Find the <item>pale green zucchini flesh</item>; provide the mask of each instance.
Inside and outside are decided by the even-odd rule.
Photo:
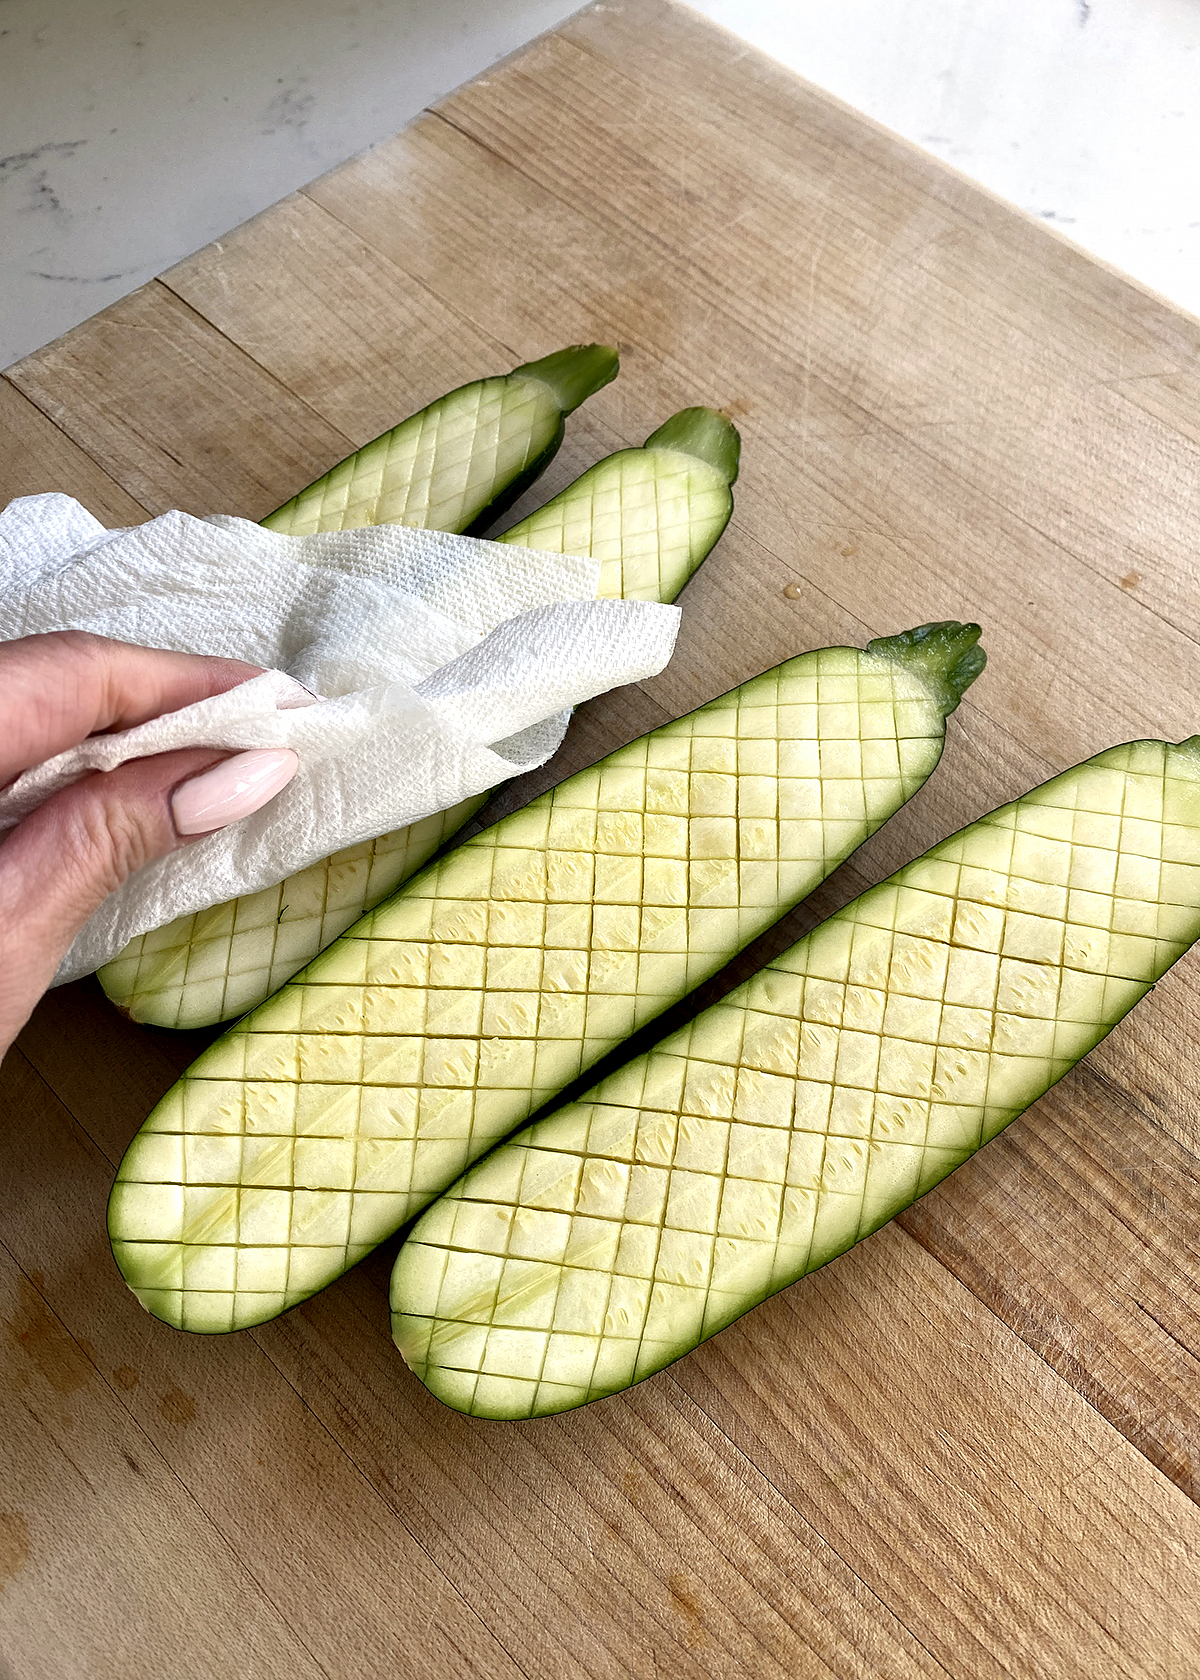
[[[301,535],[389,523],[462,533],[484,530],[544,471],[563,440],[565,417],[617,375],[619,355],[607,345],[573,345],[504,375],[481,379],[451,391],[350,456],[261,522],[280,534]],[[302,869],[276,886],[182,917],[139,936],[98,973],[110,1000],[139,1023],[192,1029],[234,1018],[261,1001],[433,855],[484,803],[483,794],[381,837],[357,844]]]
[[[188,915],[139,936],[99,972],[100,981],[109,998],[139,1023],[181,1029],[205,1026],[240,1016],[277,990],[313,957],[429,860],[481,808],[485,793],[376,839],[359,843],[298,871],[276,886]],[[550,551],[594,556],[602,562],[599,595],[671,601],[714,546],[730,517],[739,450],[737,431],[723,416],[704,408],[684,410],[651,435],[642,449],[625,450],[605,459],[499,540]],[[588,354],[602,347],[582,347],[559,357]]]
[[[457,388],[356,451],[261,522],[281,534],[302,535],[390,523],[453,532],[474,532],[493,522],[547,466],[563,440],[565,416],[617,375],[618,353],[606,345],[575,345],[500,376],[482,379]]]
[[[110,1203],[110,1235],[122,1273],[152,1313],[184,1329],[225,1332],[271,1318],[336,1278],[452,1182],[465,1167],[649,1019],[709,975],[810,891],[925,781],[942,753],[945,717],[983,664],[976,626],[938,625],[872,643],[866,651],[840,647],[798,657],[611,755],[437,860],[204,1053],[150,1116],[122,1161]]]
[[[640,448],[621,451],[597,464],[561,494],[503,534],[499,540],[551,552],[587,554],[601,561],[600,597],[673,602],[703,558],[714,547],[731,517],[739,457],[738,433],[724,417],[707,408],[681,410],[648,438]]]
[[[854,901],[740,988],[574,1102],[497,1149],[424,1214],[399,1255],[391,1281],[395,1341],[413,1370],[448,1405],[484,1418],[523,1418],[561,1411],[624,1388],[667,1366],[765,1298],[837,1256],[904,1209],[984,1145],[1087,1053],[1200,935],[1200,737],[1176,746],[1147,740],[1109,750],[968,827]]]

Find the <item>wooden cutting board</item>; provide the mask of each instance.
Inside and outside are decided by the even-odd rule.
[[[186,1338],[144,1315],[109,1262],[103,1202],[124,1144],[198,1042],[129,1026],[88,982],[51,994],[4,1065],[0,1157],[0,1669],[8,1680],[287,1680],[728,1676],[1181,1679],[1200,1673],[1200,1056],[1200,959],[1191,956],[1077,1072],[903,1219],[627,1396],[526,1426],[476,1423],[441,1409],[408,1374],[390,1344],[384,1292],[394,1244],[281,1322],[229,1339]],[[722,405],[744,432],[734,525],[688,590],[678,656],[659,679],[584,707],[553,767],[494,798],[493,811],[794,652],[948,617],[979,619],[992,662],[954,718],[944,763],[926,790],[754,954],[761,957],[956,826],[1106,744],[1200,728],[1196,534],[1200,526],[1200,326],[927,157],[680,8],[601,3],[463,89],[393,140],[317,182],[24,362],[0,381],[0,498],[56,487],[116,525],[173,507],[261,516],[344,454],[452,385],[580,339],[620,343],[622,376],[577,414],[540,497],[688,403]]]

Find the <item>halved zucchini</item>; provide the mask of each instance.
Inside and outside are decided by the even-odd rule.
[[[495,1151],[423,1215],[400,1254],[391,1280],[395,1339],[406,1360],[435,1394],[457,1409],[488,1418],[523,1418],[557,1412],[627,1387],[670,1364],[759,1302],[845,1251],[921,1196],[1002,1129],[1088,1052],[1200,935],[1200,736],[1176,746],[1146,740],[1106,751],[963,830],[852,902],[747,983],[586,1094]]]
[[[426,863],[484,804],[486,792],[376,839],[354,844],[297,872],[276,886],[185,916],[136,938],[98,974],[107,995],[137,1022],[173,1028],[194,1028],[236,1018],[269,996],[331,942]],[[639,448],[610,455],[498,540],[546,550],[593,556],[602,562],[599,596],[671,601],[715,545],[730,516],[739,455],[739,436],[730,422],[712,410],[693,407],[674,416]]]
[[[461,533],[485,531],[540,475],[562,444],[565,417],[618,374],[618,354],[610,346],[574,345],[512,371],[458,387],[355,452],[262,521],[267,529],[294,536],[390,523]],[[171,921],[134,938],[97,976],[109,999],[137,1022],[173,1028],[198,1028],[236,1017],[268,995],[423,863],[481,807],[485,794],[378,838],[343,849],[273,886]]]
[[[706,407],[681,410],[650,435],[642,446],[618,452],[589,469],[566,490],[506,532],[497,540],[544,551],[590,556],[601,561],[599,597],[672,602],[722,534],[733,512],[732,486],[738,475],[740,442],[737,431],[724,416]]]
[[[282,534],[299,535],[392,523],[449,532],[476,533],[494,522],[545,469],[563,441],[565,417],[618,374],[618,353],[607,345],[575,345],[502,375],[478,380],[455,389],[352,454],[262,521],[264,527]]]
[[[923,783],[941,757],[945,718],[984,663],[976,627],[943,623],[871,643],[866,651],[836,647],[798,657],[612,754],[444,856],[355,926],[284,989],[207,1049],[152,1113],[122,1161],[110,1203],[110,1235],[121,1272],[151,1312],[180,1328],[221,1332],[268,1320],[333,1280],[420,1209],[475,1159],[645,1022],[708,976],[812,889]]]

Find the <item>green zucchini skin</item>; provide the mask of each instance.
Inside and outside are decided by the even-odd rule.
[[[463,1168],[801,900],[925,781],[941,756],[945,718],[983,662],[976,626],[931,625],[857,649],[833,648],[798,657],[620,750],[440,858],[310,964],[300,976],[210,1047],[151,1114],[121,1163],[109,1208],[110,1237],[122,1273],[150,1311],[181,1328],[215,1333],[266,1321],[335,1279],[454,1180]]]
[[[855,900],[752,979],[583,1096],[493,1151],[421,1217],[399,1255],[392,1276],[393,1335],[408,1364],[447,1405],[483,1418],[524,1418],[562,1411],[630,1386],[678,1359],[756,1304],[847,1250],[911,1204],[1017,1117],[1117,1024],[1200,934],[1200,736],[1176,746],[1145,740],[1109,750],[971,825]]]

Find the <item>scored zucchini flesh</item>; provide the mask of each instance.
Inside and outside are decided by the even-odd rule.
[[[484,528],[520,495],[553,458],[564,436],[564,417],[617,375],[619,357],[609,346],[575,345],[502,375],[478,380],[453,390],[347,457],[260,523],[274,532],[296,536],[392,523],[463,534]]]
[[[345,459],[261,522],[279,534],[298,536],[391,523],[463,534],[486,529],[545,469],[562,443],[565,417],[618,374],[618,352],[603,344],[569,346],[530,364],[456,388]],[[234,1018],[260,1002],[423,863],[473,816],[487,797],[485,793],[314,862],[276,885],[178,918],[134,938],[98,975],[106,995],[135,1021],[164,1027],[195,1028]]]
[[[503,534],[498,540],[550,552],[588,555],[601,561],[599,597],[672,602],[682,589],[700,561],[715,545],[733,513],[732,487],[738,472],[739,444],[737,432],[722,415],[703,407],[682,410],[649,436],[640,448],[621,451],[592,467],[561,494]]]
[[[768,1296],[824,1264],[895,1216],[985,1144],[1088,1052],[1200,935],[1200,737],[1176,746],[1147,740],[1109,750],[966,828],[848,905],[751,980],[573,1103],[504,1144],[424,1214],[397,1259],[392,1282],[394,1336],[408,1364],[449,1405],[485,1418],[521,1418],[557,1412],[627,1387],[669,1364]]]
[[[122,1273],[152,1313],[181,1328],[222,1332],[269,1319],[336,1278],[452,1182],[466,1166],[637,1028],[708,976],[820,882],[926,780],[941,756],[945,717],[984,662],[976,626],[932,625],[858,649],[831,648],[796,658],[601,760],[434,862],[202,1055],[152,1113],[122,1160],[110,1203],[110,1237]]]
[[[488,795],[482,793],[374,840],[357,843],[298,871],[279,884],[185,916],[136,937],[98,975],[108,997],[138,1022],[172,1028],[195,1028],[238,1017],[274,992],[321,950],[416,871],[474,815]],[[600,595],[671,601],[715,544],[730,517],[739,441],[731,423],[709,409],[689,409],[672,418],[639,449],[624,450],[604,460],[501,539],[548,551],[593,556],[601,561]]]

